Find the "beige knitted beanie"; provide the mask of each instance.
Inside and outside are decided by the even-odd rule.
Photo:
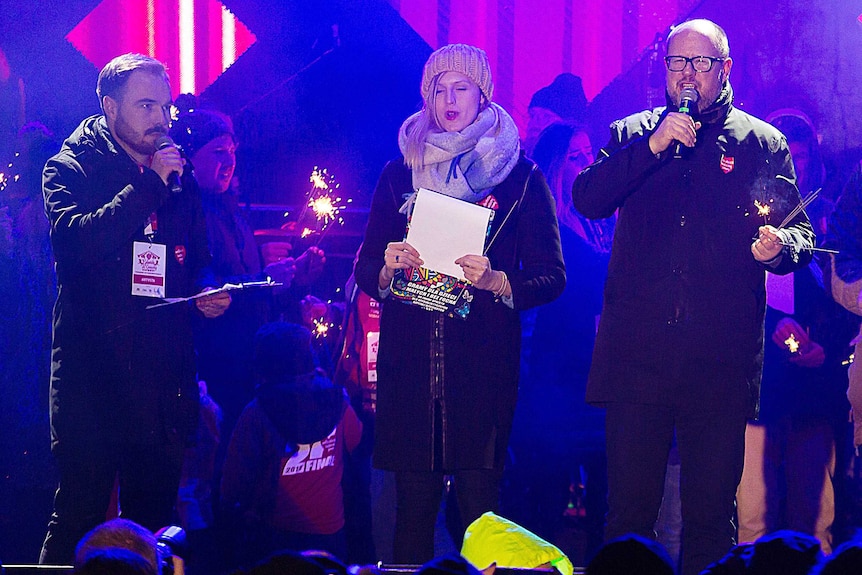
[[[427,101],[435,77],[443,72],[454,71],[463,74],[475,82],[487,100],[491,101],[494,87],[492,82],[490,66],[486,53],[480,48],[464,44],[451,44],[442,47],[431,54],[424,67],[421,88],[422,97]]]

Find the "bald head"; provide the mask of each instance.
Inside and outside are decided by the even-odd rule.
[[[668,94],[675,105],[679,107],[683,90],[694,89],[699,96],[697,103],[698,111],[702,112],[711,106],[716,102],[729,77],[732,65],[726,33],[720,26],[708,20],[698,19],[685,22],[674,28],[668,38],[667,49],[667,57],[668,69],[666,78]],[[681,62],[685,63],[681,69],[677,66]],[[698,63],[697,70],[694,62]]]
[[[729,45],[727,36],[723,28],[711,21],[706,19],[694,19],[682,23],[674,27],[668,36],[667,42],[668,46],[671,46],[673,38],[683,32],[694,32],[709,38],[713,44],[719,57],[725,58],[729,57]]]

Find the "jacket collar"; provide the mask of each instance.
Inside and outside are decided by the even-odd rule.
[[[695,112],[692,116],[695,120],[705,124],[711,124],[723,119],[728,115],[732,107],[733,97],[733,89],[728,79],[724,84],[715,102],[702,112]],[[678,111],[678,107],[672,101],[669,94],[666,93],[667,109],[670,111]]]

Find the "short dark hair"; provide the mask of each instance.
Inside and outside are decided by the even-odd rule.
[[[127,549],[141,556],[157,571],[159,563],[157,553],[157,541],[155,535],[142,526],[130,520],[117,518],[99,525],[85,535],[78,544],[75,553],[75,567],[79,568],[85,563],[92,553],[111,548]]]
[[[100,104],[104,111],[103,100],[106,95],[116,100],[121,99],[123,91],[130,75],[138,70],[163,77],[166,83],[170,83],[165,65],[158,60],[138,53],[128,53],[116,57],[103,67],[99,74],[96,91]]]
[[[74,571],[75,575],[158,575],[158,569],[137,552],[128,549],[118,548],[108,548],[104,549],[96,549],[88,553],[82,564],[75,567]]]

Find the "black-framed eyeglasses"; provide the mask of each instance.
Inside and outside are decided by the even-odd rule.
[[[727,58],[721,58],[705,56],[697,56],[690,58],[682,56],[666,56],[664,59],[668,70],[672,72],[681,72],[685,70],[686,66],[690,63],[695,71],[703,73],[711,71],[716,62],[722,62]]]

